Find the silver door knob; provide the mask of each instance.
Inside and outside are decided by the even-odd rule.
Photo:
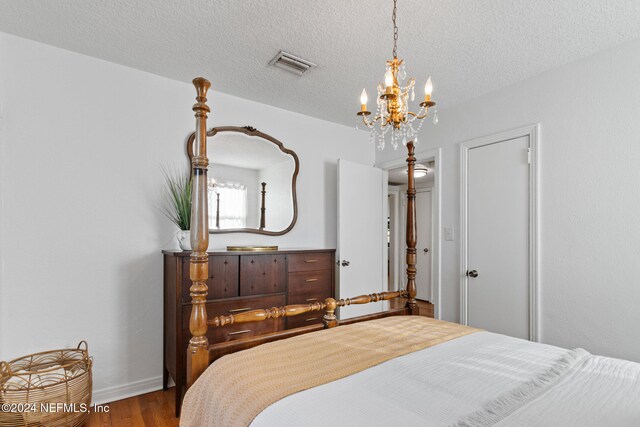
[[[344,259],[341,263],[341,266],[345,267],[350,265],[350,262],[345,260]]]
[[[429,249],[428,248],[424,248],[423,251],[424,253],[428,253],[429,251]]]
[[[477,270],[469,270],[471,271],[467,271],[467,276],[470,277],[474,278],[478,277],[478,273]]]

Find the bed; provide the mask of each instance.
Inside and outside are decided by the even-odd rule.
[[[415,192],[412,169],[415,162],[412,143],[408,143],[407,290],[377,293],[336,300],[331,298],[315,303],[262,309],[208,319],[204,304],[207,294],[208,256],[206,128],[208,80],[194,79],[196,90],[196,136],[192,160],[193,178],[191,281],[192,311],[190,321],[191,338],[187,356],[187,381],[189,387],[182,406],[181,426],[341,426],[434,425],[486,426],[593,425],[640,426],[640,364],[592,355],[581,349],[570,350],[521,340],[460,325],[419,316],[415,299]],[[313,311],[324,311],[322,324],[209,346],[206,337],[207,329],[234,323],[257,322],[272,318],[294,316]],[[406,305],[402,308],[339,322],[335,314],[337,307],[366,303],[405,297]]]

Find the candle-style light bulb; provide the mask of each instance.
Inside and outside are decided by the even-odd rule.
[[[367,110],[367,103],[368,99],[366,91],[366,89],[363,89],[360,99],[361,103],[361,110],[362,112],[366,112]]]
[[[385,85],[387,88],[392,87],[393,87],[394,80],[392,70],[390,69],[388,69],[385,74]]]
[[[431,77],[429,77],[425,85],[425,95],[431,95],[433,90],[433,86],[432,82]]]
[[[425,93],[425,102],[429,102],[431,98],[431,96],[433,89],[433,84],[431,78],[432,77],[429,77],[425,85],[425,89],[424,87]]]

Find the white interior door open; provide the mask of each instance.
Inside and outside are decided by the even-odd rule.
[[[337,298],[347,298],[365,294],[384,292],[387,287],[387,212],[388,208],[387,195],[387,172],[381,169],[338,159],[338,218],[337,255],[338,263]],[[382,311],[386,309],[388,302],[380,302],[341,308],[338,313],[340,319],[348,318]]]
[[[532,339],[531,327],[530,236],[530,167],[529,162],[530,134],[507,139],[500,139],[465,148],[466,163],[462,166],[466,173],[464,198],[466,203],[463,213],[463,228],[466,232],[463,248],[465,274],[463,290],[466,288],[466,314],[463,318],[468,325],[524,339]]]
[[[431,280],[432,274],[431,253],[432,247],[432,190],[417,189],[416,198],[416,208],[417,238],[416,254],[417,258],[416,267],[417,271],[416,276],[416,298],[425,301],[432,301],[432,293]]]

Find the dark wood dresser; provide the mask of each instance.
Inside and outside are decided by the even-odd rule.
[[[335,295],[335,249],[326,250],[285,250],[261,253],[257,252],[209,252],[208,300],[206,306],[209,319],[217,315],[226,315],[254,309],[318,301]],[[169,375],[176,384],[176,417],[179,413],[186,380],[186,353],[190,337],[189,322],[191,307],[189,268],[190,252],[174,251],[163,251],[164,261],[164,362],[163,385],[166,390]],[[250,324],[239,324],[209,329],[207,334],[210,344],[238,339],[322,322],[322,314],[312,313],[285,319],[281,318]]]

